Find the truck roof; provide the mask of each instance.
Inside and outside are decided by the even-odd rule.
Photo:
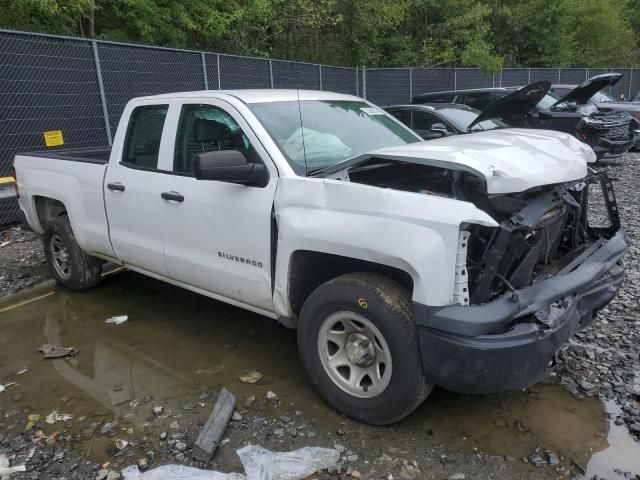
[[[349,95],[326,91],[287,89],[238,89],[236,90],[209,90],[169,93],[151,96],[140,97],[145,100],[154,99],[163,100],[165,99],[199,97],[224,98],[224,96],[232,96],[240,100],[245,103],[256,103],[286,101],[305,100],[329,100],[362,101],[361,98]]]

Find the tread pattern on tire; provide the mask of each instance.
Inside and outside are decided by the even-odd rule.
[[[370,291],[375,297],[383,299],[386,308],[390,310],[396,315],[409,320],[401,323],[402,327],[411,330],[406,332],[405,338],[414,342],[411,346],[414,351],[420,352],[419,340],[415,330],[410,294],[407,289],[394,280],[381,274],[364,272],[346,274],[335,278],[318,287],[317,291],[323,287],[346,285],[357,288],[365,292]],[[400,408],[392,414],[378,420],[366,420],[370,423],[383,425],[396,422],[407,416],[421,404],[432,390],[433,385],[428,383],[423,375],[417,375],[414,386],[413,402]],[[310,297],[314,295],[315,291]]]
[[[58,277],[54,269],[50,267],[57,282],[66,287],[75,290],[84,290],[92,287],[99,283],[101,279],[102,267],[102,261],[90,256],[83,251],[78,244],[73,232],[69,219],[67,215],[61,215],[48,222],[45,228],[43,240],[47,261],[51,262],[48,243],[50,235],[55,232],[61,235],[65,244],[70,251],[70,255],[72,260],[72,277],[66,280]]]

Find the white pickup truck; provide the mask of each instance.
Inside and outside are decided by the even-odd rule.
[[[405,417],[424,400],[434,385],[469,394],[527,387],[548,375],[559,347],[615,296],[625,274],[621,260],[627,248],[610,181],[587,166],[596,158],[591,149],[568,134],[541,130],[501,129],[425,142],[381,109],[357,97],[325,92],[286,90],[192,91],[134,99],[126,105],[111,150],[75,150],[16,155],[15,166],[20,206],[31,228],[42,234],[46,255],[57,282],[73,290],[97,285],[105,260],[272,318],[297,329],[299,352],[311,382],[329,404],[355,419],[384,425]],[[589,191],[598,193],[604,213],[593,226],[589,211]]]

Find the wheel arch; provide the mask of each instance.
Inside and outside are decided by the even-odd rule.
[[[312,292],[321,285],[344,274],[361,272],[366,273],[378,273],[394,280],[407,289],[411,297],[414,286],[414,280],[408,272],[395,267],[361,259],[322,252],[307,250],[295,250],[289,260],[287,298],[292,316],[283,323],[295,328],[299,316],[304,303]]]

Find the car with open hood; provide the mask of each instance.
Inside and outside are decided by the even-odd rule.
[[[484,393],[526,388],[551,374],[556,353],[573,334],[591,323],[595,313],[614,298],[624,279],[623,257],[628,249],[610,179],[588,167],[596,158],[590,147],[564,132],[505,128],[426,141],[380,108],[358,97],[323,91],[264,89],[173,93],[133,99],[125,106],[111,148],[33,152],[16,155],[14,164],[19,205],[32,229],[41,234],[47,262],[57,283],[80,291],[98,285],[105,261],[262,315],[297,330],[298,351],[309,381],[333,408],[360,421],[386,425],[409,415],[437,385],[462,393]]]
[[[477,122],[497,118],[512,126],[526,128],[534,128],[563,131],[572,134],[592,147],[598,158],[619,156],[627,152],[635,143],[636,122],[627,112],[613,112],[601,111],[594,105],[588,107],[574,103],[581,97],[575,92],[567,98],[561,98],[550,92],[551,83],[547,81],[538,81],[520,88],[489,88],[428,93],[415,96],[411,104],[440,103],[456,103],[465,104],[481,111]]]
[[[480,111],[466,105],[440,103],[442,104],[395,105],[383,108],[390,114],[410,128],[425,140],[430,140],[446,136],[472,132],[476,132],[498,128],[506,128],[508,125],[498,119],[490,119],[477,123],[470,127],[480,114]]]
[[[640,103],[621,100],[617,100],[603,90],[614,85],[624,76],[619,73],[609,73],[596,76],[589,79],[579,85],[553,84],[550,91],[562,98],[572,98],[573,103],[585,105],[595,105],[600,111],[607,112],[625,112],[631,115],[637,122],[635,129],[636,140],[635,149],[640,149]]]

